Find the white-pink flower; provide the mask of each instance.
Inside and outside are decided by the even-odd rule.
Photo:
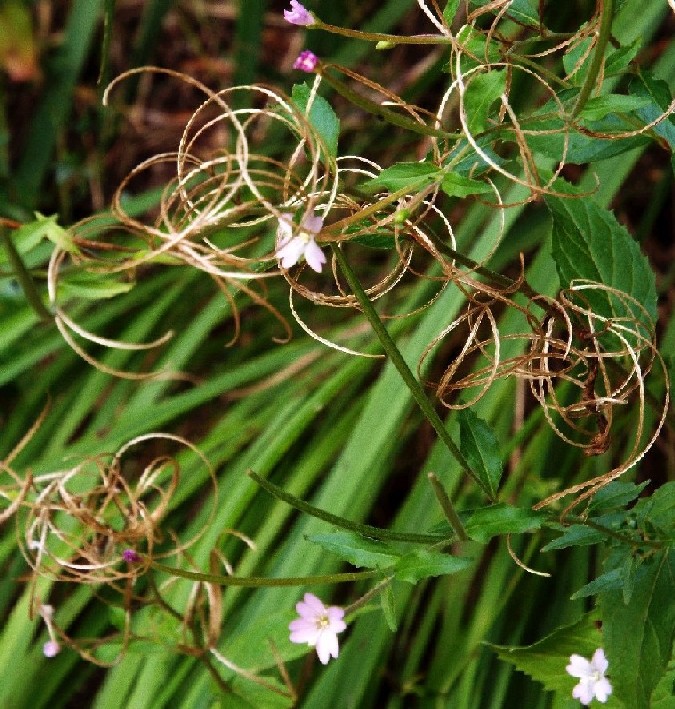
[[[43,648],[43,652],[44,656],[48,658],[52,658],[56,656],[60,651],[60,646],[57,641],[53,640],[49,640],[44,643]]]
[[[294,69],[303,71],[307,73],[310,73],[314,71],[318,63],[318,58],[311,50],[303,50],[296,59],[293,65]]]
[[[573,697],[577,699],[584,705],[589,705],[594,698],[603,703],[607,701],[612,691],[612,687],[608,679],[604,676],[609,664],[605,656],[603,649],[599,648],[595,652],[590,662],[585,658],[577,654],[571,654],[570,663],[565,670],[573,677],[578,678],[579,682],[574,688],[572,692]]]
[[[303,257],[309,266],[316,272],[321,272],[323,265],[326,261],[326,257],[316,243],[315,238],[322,228],[323,224],[323,218],[313,215],[305,215],[295,236],[293,230],[292,213],[283,213],[280,217],[276,237],[276,257],[280,261],[282,268],[287,269],[296,264]]]
[[[303,601],[296,603],[296,609],[300,617],[289,624],[291,642],[298,643],[306,643],[311,647],[315,647],[318,657],[322,664],[326,665],[331,657],[337,658],[339,650],[337,634],[346,629],[346,624],[343,619],[345,610],[336,606],[325,606],[319,598],[310,593],[305,593]]]
[[[301,26],[307,26],[315,23],[315,18],[301,3],[296,0],[291,0],[291,10],[284,10],[284,19],[290,23]]]

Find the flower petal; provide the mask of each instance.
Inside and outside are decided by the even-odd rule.
[[[593,671],[590,662],[585,658],[577,654],[570,655],[570,664],[566,667],[566,671],[573,677],[580,678],[585,678],[592,674]]]
[[[314,616],[326,614],[326,608],[322,601],[316,596],[310,593],[305,593],[302,601],[296,605],[296,608],[300,613],[299,606],[302,605]]]
[[[294,237],[284,245],[276,250],[276,257],[280,260],[282,268],[287,269],[297,264],[305,249],[305,243],[300,237]]]
[[[580,701],[582,704],[587,705],[593,700],[594,694],[592,687],[592,680],[588,679],[582,679],[574,688],[572,692],[572,696]]]
[[[322,664],[327,664],[331,656],[337,659],[339,652],[339,647],[337,635],[328,629],[324,629],[320,634],[316,646],[317,655]]]
[[[595,683],[594,690],[596,699],[603,703],[608,700],[609,696],[612,692],[612,687],[610,683],[607,679],[603,677]]]
[[[314,240],[310,240],[306,245],[304,249],[304,256],[307,263],[315,272],[320,273],[322,270],[323,265],[326,261],[326,257]]]
[[[324,220],[321,216],[307,214],[303,219],[301,224],[302,230],[314,235],[318,234],[323,227]]]
[[[591,666],[593,670],[599,672],[604,675],[608,668],[609,664],[605,656],[604,651],[601,647],[595,651],[591,660]]]

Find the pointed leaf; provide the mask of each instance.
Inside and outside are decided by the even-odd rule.
[[[553,218],[553,254],[562,286],[566,287],[575,279],[585,279],[598,282],[627,293],[643,305],[653,322],[656,318],[656,291],[654,274],[640,248],[623,226],[619,224],[613,213],[589,199],[547,197],[546,201]],[[592,293],[585,291],[590,304],[600,314],[608,317],[630,315],[644,321],[644,316],[640,317],[641,311],[635,307],[628,314],[625,308],[619,307],[617,299],[598,292]]]
[[[401,557],[386,544],[366,538],[351,532],[341,531],[339,532],[309,536],[308,540],[335,554],[342,559],[357,567],[376,568],[382,568],[393,565]]]
[[[338,117],[326,99],[316,94],[311,106],[308,118],[310,123],[325,143],[329,155],[334,159],[337,155],[337,149],[340,126]],[[293,85],[292,94],[293,101],[302,112],[306,114],[307,108],[311,94],[311,88],[306,84]]]
[[[395,574],[398,579],[411,583],[416,583],[425,578],[457,573],[471,566],[473,562],[471,559],[456,557],[437,551],[419,549],[402,557],[396,567]]]
[[[469,409],[459,411],[460,441],[460,450],[467,460],[472,470],[484,484],[494,499],[497,494],[503,470],[503,465],[496,436],[488,424]]]

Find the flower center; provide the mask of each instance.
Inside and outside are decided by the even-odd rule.
[[[327,615],[322,615],[317,618],[316,624],[317,622],[317,628],[319,629],[323,629],[329,627],[330,623],[330,621]]]

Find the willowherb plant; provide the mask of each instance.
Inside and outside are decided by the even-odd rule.
[[[275,578],[239,576],[218,546],[192,557],[192,544],[208,531],[208,522],[185,542],[167,524],[181,480],[177,460],[162,454],[148,462],[132,482],[121,463],[146,441],[170,440],[188,447],[208,469],[210,505],[217,504],[216,475],[205,456],[185,439],[167,434],[138,435],[110,459],[98,455],[62,471],[22,477],[10,467],[22,443],[1,464],[11,484],[0,489],[7,504],[0,517],[19,520],[22,549],[36,578],[88,584],[119,595],[126,614],[122,652],[137,636],[131,610],[148,607],[174,620],[177,650],[198,656],[221,686],[217,665],[294,701],[298,695],[284,664],[299,648],[273,650],[283,687],[231,661],[218,649],[223,623],[222,587],[324,584],[375,579],[375,585],[347,607],[329,606],[310,592],[296,605],[300,617],[282,626],[291,643],[313,646],[322,665],[339,656],[338,638],[358,609],[400,581],[414,583],[469,567],[460,543],[504,536],[516,564],[531,571],[512,549],[509,535],[546,528],[562,532],[549,549],[600,542],[612,548],[608,569],[585,594],[600,596],[602,636],[586,622],[580,653],[595,649],[591,662],[569,651],[569,628],[545,640],[557,674],[547,675],[524,649],[514,662],[549,688],[570,693],[584,704],[617,696],[629,706],[635,689],[621,678],[631,659],[617,621],[657,612],[672,574],[672,484],[664,485],[654,504],[637,500],[643,488],[617,480],[643,459],[667,421],[669,402],[668,369],[657,348],[655,280],[643,254],[613,215],[593,202],[593,193],[565,181],[566,167],[624,151],[671,119],[675,102],[655,100],[655,79],[642,75],[631,94],[612,93],[606,79],[630,71],[628,54],[612,44],[613,2],[600,0],[592,17],[569,33],[549,30],[534,3],[449,1],[443,10],[434,0],[416,3],[434,30],[407,37],[331,26],[294,0],[283,14],[288,24],[368,41],[384,52],[412,43],[443,55],[447,81],[433,110],[414,105],[375,80],[304,49],[293,68],[315,76],[311,83],[295,86],[290,96],[273,87],[252,84],[213,91],[199,81],[171,70],[148,66],[124,73],[108,87],[103,101],[112,102],[118,83],[137,73],[164,75],[198,89],[205,98],[187,121],[175,151],[154,156],[137,165],[114,193],[112,218],[93,217],[74,226],[53,251],[47,275],[50,313],[64,338],[86,361],[110,374],[133,378],[184,377],[180,372],[123,372],[103,364],[80,343],[143,350],[163,346],[172,333],[145,344],[123,343],[91,333],[70,317],[59,298],[59,285],[72,269],[134,283],[152,269],[190,268],[208,276],[231,305],[235,343],[242,329],[240,303],[244,296],[281,324],[283,342],[293,331],[269,282],[284,283],[290,314],[305,332],[327,347],[352,356],[381,357],[374,345],[343,344],[322,324],[324,307],[343,310],[352,332],[362,331],[363,317],[458,468],[473,485],[482,508],[459,513],[437,476],[429,478],[446,523],[425,533],[394,532],[356,523],[312,506],[251,471],[252,480],[277,499],[343,530],[315,541],[364,571],[315,577]],[[525,383],[549,428],[565,443],[603,461],[596,476],[544,493],[521,508],[506,499],[495,434],[471,409],[511,376]],[[537,289],[527,281],[524,255],[516,278],[494,271],[489,264],[505,240],[509,207],[544,201],[553,219],[553,254],[561,284],[556,293]],[[367,120],[374,116],[412,141],[417,159],[382,165],[369,154],[343,155],[339,152],[340,118],[320,91],[327,87]],[[440,323],[419,355],[416,377],[384,323],[429,309],[450,288],[467,302],[462,312]],[[497,214],[496,238],[475,258],[458,246],[447,200],[477,200]],[[173,170],[156,210],[138,218],[125,208],[124,194],[159,165]],[[638,659],[659,667],[646,694],[650,695],[667,666],[675,626],[670,613],[657,650],[642,649]],[[50,632],[44,654],[55,655],[62,644],[78,646],[57,627],[52,606],[41,602],[34,605]],[[437,402],[458,415],[462,441],[458,445],[435,409]],[[166,588],[185,583],[182,611],[164,598]],[[651,584],[661,594],[641,607],[628,602]],[[602,459],[620,436],[628,441],[617,460]],[[665,382],[662,401],[650,395],[649,375]],[[632,410],[629,436],[621,411]],[[436,381],[424,381],[434,359]],[[580,682],[571,690],[564,670],[568,672]],[[618,593],[629,610],[616,611]],[[253,547],[244,533],[227,531]],[[613,685],[605,677],[610,659]],[[79,650],[99,662],[94,650]],[[523,85],[533,98],[523,102]]]

